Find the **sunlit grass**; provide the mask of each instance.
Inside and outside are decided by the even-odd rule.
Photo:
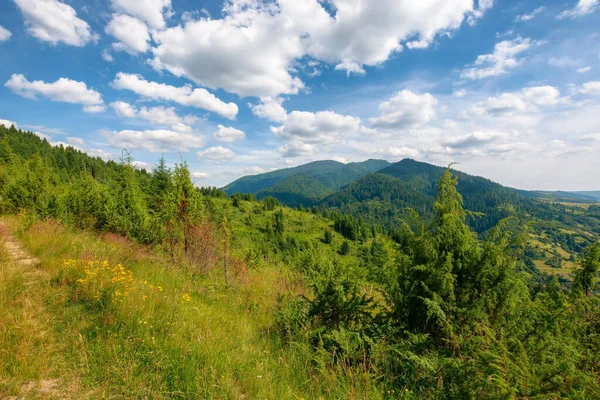
[[[272,332],[273,316],[279,294],[302,291],[294,273],[280,264],[272,265],[262,262],[252,267],[243,279],[236,279],[226,288],[218,265],[206,275],[192,275],[168,257],[118,237],[71,230],[56,222],[38,222],[22,232],[20,238],[27,249],[40,260],[48,278],[37,283],[35,294],[27,287],[24,273],[4,262],[1,271],[1,305],[0,358],[2,362],[0,395],[20,395],[28,384],[45,379],[57,379],[62,389],[56,396],[74,398],[117,397],[258,399],[379,398],[376,387],[365,385],[371,378],[358,374],[345,374],[340,367],[315,359],[315,353],[305,344],[284,343]],[[18,225],[19,220],[11,220],[11,224]]]

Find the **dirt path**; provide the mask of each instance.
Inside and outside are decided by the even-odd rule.
[[[6,253],[14,265],[5,267],[11,269],[16,269],[24,278],[25,292],[14,300],[13,306],[18,306],[19,313],[14,315],[12,321],[14,325],[10,328],[16,333],[23,335],[22,342],[24,348],[34,348],[38,345],[48,343],[46,334],[49,330],[47,323],[49,318],[45,313],[43,302],[39,294],[39,288],[47,283],[49,279],[48,273],[40,268],[40,261],[31,255],[11,233],[11,229],[5,221],[0,220],[0,246],[4,246]],[[9,400],[18,400],[28,398],[43,399],[50,398],[54,399],[67,397],[59,390],[59,381],[55,379],[38,379],[31,381],[26,381],[17,388],[18,396],[4,396],[0,390],[0,398]],[[11,380],[6,377],[0,377],[0,388]],[[8,311],[12,315],[14,309]]]
[[[34,266],[39,264],[39,260],[31,256],[23,247],[9,232],[5,224],[0,221],[0,228],[3,232],[4,240],[3,238],[4,245],[12,260],[18,264],[26,266]]]

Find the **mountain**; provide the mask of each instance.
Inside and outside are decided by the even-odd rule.
[[[539,200],[555,202],[562,202],[569,203],[567,202],[580,203],[594,203],[600,201],[600,191],[580,192],[552,191],[527,191],[523,190],[519,192],[525,196]]]
[[[291,207],[297,207],[301,205],[309,206],[330,195],[336,191],[310,175],[305,173],[295,175],[291,175],[275,184],[257,192],[256,195],[259,200],[269,196],[276,198],[281,202]]]
[[[592,198],[596,201],[600,201],[600,191],[577,191],[575,192],[568,192],[574,194],[584,196],[588,198]]]
[[[355,180],[370,173],[378,171],[390,165],[389,162],[382,160],[368,160],[364,162],[352,163],[344,164],[337,161],[318,161],[292,168],[283,169],[257,175],[243,177],[224,187],[223,190],[230,195],[236,193],[248,193],[257,194],[279,183],[287,178],[298,175],[310,176],[331,190],[337,190]],[[315,194],[308,190],[303,193],[294,192],[300,195],[300,198],[316,198]],[[323,191],[323,187],[319,186],[319,190]]]
[[[351,214],[363,216],[367,221],[391,227],[396,226],[404,213],[405,208],[415,209],[424,217],[432,216],[434,200],[437,193],[437,186],[445,168],[409,159],[405,159],[381,170],[377,173],[365,176],[350,184],[323,200],[320,204],[327,207],[334,207]],[[454,171],[458,178],[458,189],[463,195],[466,209],[486,214],[470,220],[472,228],[479,232],[485,231],[494,225],[501,219],[509,215],[514,207],[528,210],[538,205],[534,201],[519,195],[516,190],[504,187],[488,179]]]

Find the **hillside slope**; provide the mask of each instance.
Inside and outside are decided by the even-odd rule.
[[[382,160],[368,160],[364,162],[344,164],[336,161],[318,161],[292,168],[283,169],[257,175],[243,177],[231,183],[222,189],[230,195],[236,193],[250,193],[255,194],[291,176],[304,174],[313,177],[331,189],[338,189],[358,178],[372,172],[375,172],[388,166],[389,162]],[[312,197],[310,193],[304,193],[308,197]]]
[[[269,196],[276,198],[284,204],[290,207],[297,207],[301,205],[306,206],[311,206],[336,191],[313,177],[305,173],[290,176],[267,188],[261,190],[256,193],[257,199],[263,199]]]

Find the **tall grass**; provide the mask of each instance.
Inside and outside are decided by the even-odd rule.
[[[292,275],[281,266],[258,265],[249,270],[244,280],[237,280],[225,288],[221,271],[217,268],[203,275],[188,273],[185,267],[174,264],[170,258],[116,236],[71,230],[55,222],[36,222],[20,234],[24,246],[42,261],[40,267],[48,279],[37,279],[28,287],[26,271],[7,261],[7,255],[0,252],[2,263],[0,273],[0,397],[27,393],[31,396],[79,398],[115,397],[248,399],[380,398],[377,388],[366,384],[369,378],[323,362],[306,345],[282,343],[278,335],[271,331],[277,298],[295,285],[286,278]],[[60,391],[27,391],[31,384],[46,379],[58,380]],[[13,226],[19,225],[19,220],[10,220]]]

